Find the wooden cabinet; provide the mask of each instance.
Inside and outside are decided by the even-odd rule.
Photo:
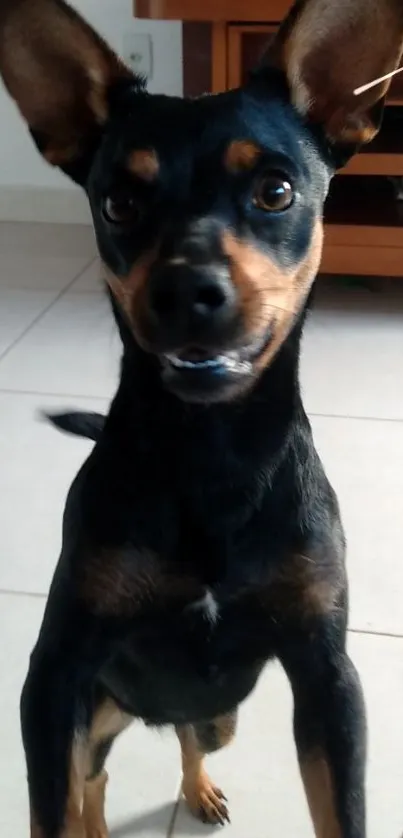
[[[326,234],[322,268],[324,272],[368,275],[403,276],[403,74],[395,79],[390,90],[383,128],[377,139],[353,160],[334,180],[326,208]],[[290,0],[136,0],[137,17],[183,20],[184,72],[184,86],[186,95],[197,95],[210,90],[216,92],[238,86],[244,82],[249,72],[259,59],[290,5]]]

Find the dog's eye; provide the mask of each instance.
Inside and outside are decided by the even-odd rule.
[[[107,196],[103,205],[103,215],[108,222],[117,225],[121,224],[136,223],[139,219],[141,214],[138,202],[131,193],[118,192],[117,193]]]
[[[275,173],[271,173],[265,175],[259,183],[253,199],[253,202],[256,207],[267,212],[280,212],[289,208],[293,201],[293,189],[291,184],[284,175]]]

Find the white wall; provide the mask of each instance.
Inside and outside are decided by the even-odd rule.
[[[151,91],[182,94],[182,52],[181,27],[179,23],[172,23],[135,20],[133,16],[133,0],[69,0],[106,39],[118,53],[122,53],[123,35],[128,30],[151,33],[153,40],[153,55],[154,59],[153,78],[149,85]],[[44,163],[35,148],[24,124],[13,103],[8,96],[4,88],[0,85],[0,218],[14,217],[13,201],[14,191],[21,196],[24,188],[33,189],[75,189],[63,175]],[[8,214],[7,205],[11,208]]]

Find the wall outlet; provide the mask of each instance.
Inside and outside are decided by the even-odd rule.
[[[152,38],[150,34],[144,33],[126,33],[124,37],[123,50],[123,58],[126,64],[136,73],[145,77],[150,80],[152,78],[153,64]]]

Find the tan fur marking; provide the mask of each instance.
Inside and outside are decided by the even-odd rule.
[[[140,552],[131,549],[126,551],[102,550],[83,556],[77,583],[80,596],[93,613],[102,616],[112,615],[130,616],[136,613],[157,597],[160,601],[176,600],[178,607],[185,607],[200,599],[205,594],[205,588],[197,578],[186,574],[182,566],[167,572],[163,558],[144,551]]]
[[[212,783],[203,766],[204,754],[200,752],[192,725],[187,725],[182,727],[177,727],[176,732],[180,741],[181,749],[183,779],[182,784],[182,791],[190,810],[195,817],[214,824],[219,823],[224,824],[229,818],[224,796],[222,791]]]
[[[103,771],[98,777],[91,781],[87,781],[85,785],[82,817],[85,829],[85,838],[108,838],[109,834],[105,818],[105,795],[108,778],[107,772]]]
[[[63,829],[60,834],[60,838],[87,838],[82,817],[82,807],[87,759],[87,749],[85,737],[80,734],[78,734],[73,742],[72,747],[70,761],[69,781],[68,794],[66,804]],[[31,834],[33,838],[42,838],[42,830],[36,832],[35,827]]]
[[[149,601],[156,589],[157,579],[160,575],[160,569],[156,560],[149,554],[143,553],[136,555],[135,550],[127,553],[102,550],[97,554],[84,559],[79,584],[80,596],[96,615],[111,615],[130,616],[140,609],[143,604]]]
[[[261,155],[262,151],[259,146],[250,140],[233,140],[226,150],[224,158],[224,165],[231,173],[235,174],[252,169]]]
[[[84,784],[83,795],[82,820],[85,827],[85,838],[108,838],[108,832],[105,820],[105,791],[108,778],[107,772],[103,770],[98,776],[92,777],[94,762],[97,746],[101,743],[119,734],[130,725],[133,720],[131,716],[121,710],[111,698],[107,698],[94,715],[88,736],[87,743],[85,771],[86,780]]]
[[[158,177],[160,166],[157,154],[154,149],[137,149],[130,154],[128,162],[128,170],[134,175],[150,183]]]
[[[327,563],[314,558],[300,554],[296,554],[285,561],[280,571],[269,586],[266,592],[262,592],[263,600],[268,596],[270,609],[282,619],[294,619],[299,622],[324,614],[328,614],[338,608],[338,600],[345,584],[345,575],[340,560],[336,556]]]
[[[116,703],[111,698],[107,698],[101,706],[97,710],[92,721],[89,734],[89,743],[91,747],[95,746],[100,742],[117,735],[130,725],[133,720],[132,716],[120,709]]]
[[[156,258],[156,252],[152,251],[143,255],[133,266],[128,276],[124,277],[117,277],[105,264],[105,277],[108,284],[117,301],[132,327],[138,342],[144,347],[143,339],[141,329],[141,319],[145,298],[146,285],[151,267]]]
[[[224,233],[222,242],[224,251],[230,260],[231,278],[238,290],[246,328],[251,338],[263,333],[271,322],[274,336],[267,350],[256,362],[256,370],[258,371],[269,365],[281,345],[287,337],[308,294],[319,267],[322,251],[323,229],[321,220],[317,219],[313,233],[310,247],[303,262],[288,270],[282,269],[264,253],[260,251],[248,242],[239,240],[229,231]]]
[[[342,838],[343,833],[336,812],[333,787],[330,770],[325,755],[318,752],[300,762],[301,774],[304,784],[315,832],[316,838]]]
[[[219,747],[223,748],[230,744],[234,737],[236,726],[236,717],[230,714],[226,714],[215,718],[214,723],[216,729]]]

